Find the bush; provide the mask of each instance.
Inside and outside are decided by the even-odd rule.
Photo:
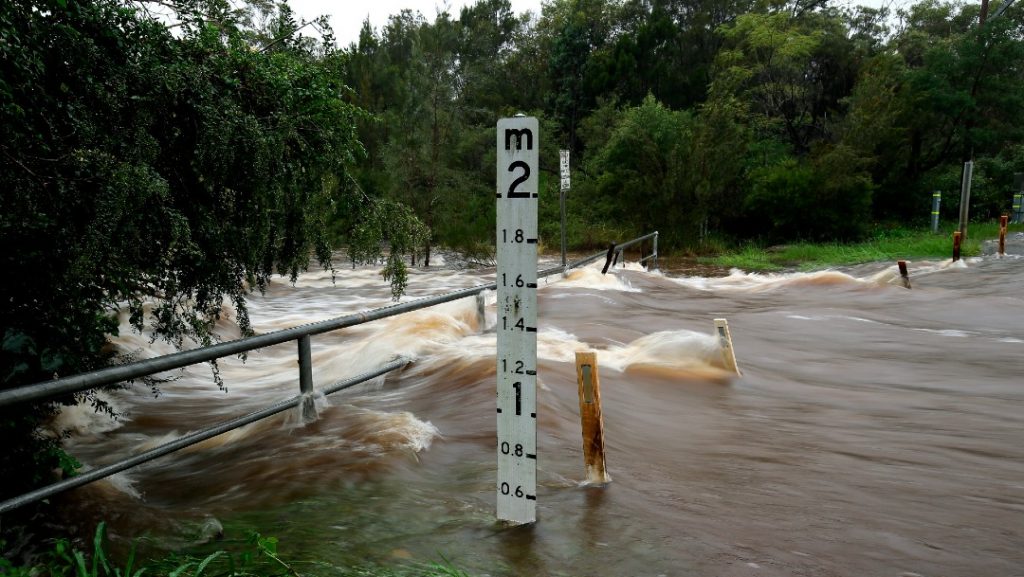
[[[859,161],[849,148],[838,146],[826,151],[808,162],[787,158],[776,164],[753,170],[751,174],[751,191],[745,200],[744,206],[751,221],[763,223],[762,234],[772,242],[798,239],[809,240],[853,240],[863,236],[869,224],[873,186],[869,176],[859,170]]]

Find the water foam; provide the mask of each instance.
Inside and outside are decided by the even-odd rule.
[[[442,438],[440,431],[431,422],[418,419],[413,413],[405,411],[397,412],[386,412],[344,404],[346,429],[343,440],[352,445],[353,449],[373,454],[382,454],[396,451],[408,451],[419,453],[429,449],[435,439]]]
[[[50,420],[47,427],[49,434],[58,437],[65,431],[76,436],[94,435],[108,432],[120,428],[126,420],[122,415],[124,408],[120,402],[101,392],[96,392],[96,396],[99,400],[108,404],[119,416],[115,418],[104,412],[100,412],[88,402],[61,407],[59,412]]]
[[[811,272],[779,273],[750,273],[737,269],[732,269],[729,275],[724,277],[689,277],[669,278],[674,282],[693,289],[709,292],[719,291],[750,292],[770,291],[792,287],[815,286],[851,286],[864,285],[866,281],[842,272],[830,270]]]
[[[611,347],[601,355],[602,367],[606,366],[621,371],[644,368],[657,369],[665,369],[678,372],[687,372],[715,374],[715,369],[725,369],[722,353],[717,336],[685,330],[662,331],[643,336],[625,345]]]
[[[560,288],[585,288],[597,290],[613,290],[625,292],[641,292],[640,289],[632,287],[628,280],[616,274],[602,274],[603,264],[596,263],[583,267],[573,269],[563,278],[553,284]]]

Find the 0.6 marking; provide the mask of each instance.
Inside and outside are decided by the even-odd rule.
[[[502,482],[498,489],[502,495],[511,496],[518,498],[525,498],[528,500],[536,500],[536,495],[529,495],[525,493],[521,485],[517,485],[513,491],[509,483]]]

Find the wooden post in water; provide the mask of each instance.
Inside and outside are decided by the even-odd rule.
[[[1000,217],[999,241],[999,245],[998,252],[999,256],[1005,256],[1005,243],[1007,231],[1008,220],[1008,216],[1004,215]]]
[[[960,260],[961,244],[961,234],[958,230],[953,233],[953,256],[952,258],[953,262]]]
[[[602,410],[601,405],[600,386],[596,352],[588,351],[584,352],[576,352],[576,364],[585,467],[587,482],[601,484],[611,482],[606,469]]]
[[[909,275],[906,261],[900,260],[898,263],[898,267],[902,282],[903,286],[908,289],[911,289],[911,284],[909,279]]]
[[[738,375],[742,375],[738,367],[733,347],[730,330],[726,319],[720,318],[714,320],[716,330],[719,340],[720,347],[722,351],[723,359],[726,369],[734,371]]]

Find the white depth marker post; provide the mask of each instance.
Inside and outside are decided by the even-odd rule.
[[[561,227],[561,259],[564,275],[567,264],[567,232],[566,209],[566,196],[570,189],[571,182],[570,177],[570,150],[560,150],[560,205]]]
[[[539,129],[536,117],[501,118],[497,124],[497,327],[497,519],[517,524],[531,523],[536,520],[536,408],[537,318],[538,169]]]

